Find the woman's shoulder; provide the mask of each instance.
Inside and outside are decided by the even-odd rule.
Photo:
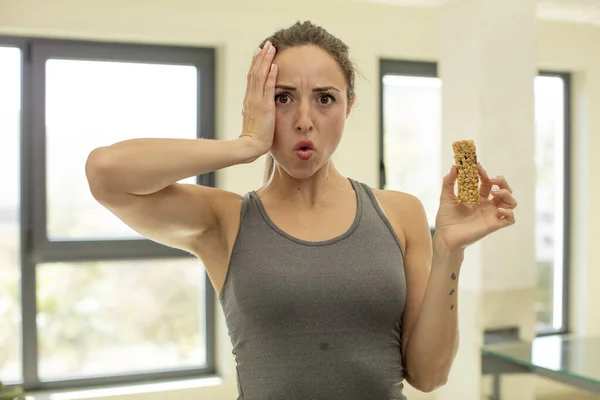
[[[423,221],[427,221],[426,213],[422,201],[417,197],[409,193],[396,190],[384,189],[369,187],[383,212],[393,225],[400,227],[404,231],[410,227],[422,225]],[[405,232],[408,236],[411,233]]]
[[[391,208],[397,210],[404,210],[410,212],[421,209],[423,209],[423,204],[419,198],[409,193],[396,190],[385,189],[381,189],[373,187],[364,183],[359,183],[364,187],[365,187],[373,193],[380,204],[381,205],[387,208]]]

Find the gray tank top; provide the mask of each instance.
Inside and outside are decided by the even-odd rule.
[[[379,206],[372,190],[366,185],[350,180],[355,190],[358,207],[354,222],[344,234],[326,241],[312,242],[295,238],[279,229],[268,216],[256,192],[246,193],[242,203],[240,225],[223,288],[219,297],[233,347],[237,371],[238,400],[407,400],[403,393],[403,361],[401,355],[401,319],[405,305],[406,287],[402,249],[393,229]]]

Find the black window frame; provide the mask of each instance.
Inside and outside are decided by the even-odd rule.
[[[571,293],[570,287],[571,281],[571,238],[572,210],[571,206],[573,186],[572,175],[572,77],[571,72],[541,69],[538,73],[538,76],[556,77],[562,79],[564,86],[564,92],[563,107],[564,117],[563,134],[564,139],[563,170],[564,174],[563,185],[564,190],[563,195],[563,238],[562,242],[563,250],[562,265],[563,263],[562,302],[562,328],[558,329],[554,329],[536,330],[536,336],[541,337],[563,334],[567,334],[571,332],[571,315],[570,311],[571,299],[570,297]]]
[[[95,377],[71,378],[40,382],[38,371],[38,336],[36,320],[37,311],[36,266],[42,263],[131,260],[147,260],[187,258],[194,259],[191,254],[145,239],[50,241],[47,236],[46,209],[45,64],[48,59],[65,59],[196,66],[197,70],[197,138],[215,139],[215,49],[206,47],[195,47],[32,37],[0,36],[0,46],[20,48],[22,62],[21,89],[20,226],[21,290],[21,310],[22,316],[21,339],[22,381],[14,383],[23,386],[26,391],[88,387],[92,386],[169,380],[212,375],[216,372],[215,345],[215,312],[216,296],[210,280],[206,274],[204,315],[206,346],[206,366],[152,371]],[[196,177],[196,184],[215,187],[215,173],[209,173]]]
[[[563,167],[564,175],[563,185],[564,189],[563,198],[564,209],[563,234],[563,285],[562,290],[563,294],[562,309],[563,320],[561,329],[541,330],[536,332],[537,337],[570,333],[570,307],[571,253],[571,208],[572,186],[571,150],[572,146],[571,130],[572,122],[572,81],[571,72],[544,70],[538,71],[538,76],[560,77],[563,81],[565,90],[564,97],[564,163]],[[389,75],[424,77],[438,77],[438,62],[430,61],[398,60],[394,59],[379,59],[379,66],[379,189],[385,189],[386,179],[384,127],[384,89],[383,80],[384,76]],[[431,235],[435,234],[435,227],[430,227]]]

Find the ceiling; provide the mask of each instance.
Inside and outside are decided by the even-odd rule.
[[[540,19],[573,22],[600,26],[600,0],[538,0],[537,12]],[[447,0],[362,0],[369,2],[375,2],[391,4],[402,6],[434,7]]]

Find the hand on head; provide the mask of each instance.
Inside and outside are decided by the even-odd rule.
[[[243,120],[243,128],[241,137],[247,137],[253,140],[255,144],[259,147],[261,155],[267,153],[271,148],[273,141],[275,122],[275,104],[274,100],[275,92],[275,85],[277,74],[277,65],[272,62],[277,51],[269,41],[262,48],[258,48],[253,58],[251,66],[247,76],[247,87],[242,110]]]

